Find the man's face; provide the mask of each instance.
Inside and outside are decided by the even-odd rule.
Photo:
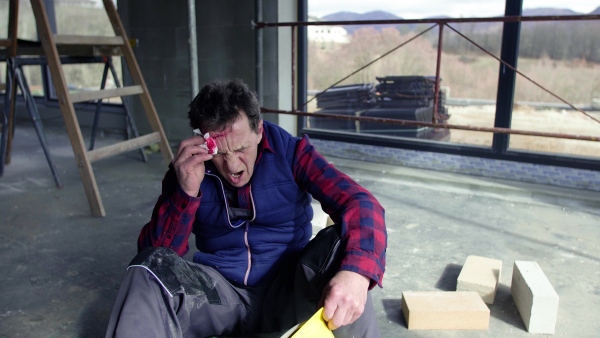
[[[258,133],[251,130],[248,119],[245,113],[241,112],[237,121],[228,128],[221,131],[209,131],[209,134],[215,139],[218,149],[218,153],[213,157],[212,161],[221,175],[234,187],[241,187],[247,184],[250,180],[253,174],[254,167],[257,157],[257,149],[258,145],[262,139],[263,124],[262,119],[259,123]]]

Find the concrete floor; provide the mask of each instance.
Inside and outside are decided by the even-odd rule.
[[[383,337],[529,337],[510,294],[512,267],[515,260],[537,261],[560,296],[560,303],[555,336],[596,337],[600,331],[600,226],[600,193],[577,191],[534,185],[330,158],[336,165],[373,192],[385,207],[389,238],[387,266],[383,289],[374,289],[373,295]],[[0,337],[103,337],[110,310],[126,266],[136,252],[136,240],[139,230],[149,219],[166,167],[160,154],[150,154],[148,163],[142,163],[140,153],[134,152],[94,163],[93,167],[107,215],[103,218],[92,218],[67,136],[60,120],[45,122],[47,138],[65,187],[57,189],[34,130],[28,121],[17,123],[12,159],[0,182]],[[457,276],[468,255],[479,255],[503,260],[503,269],[495,302],[491,307],[489,330],[471,331],[424,331],[408,330],[400,309],[402,291],[450,291],[455,289]],[[99,144],[109,142],[120,135],[104,135]],[[317,214],[318,223],[323,220],[323,214]],[[86,140],[90,131],[84,130]]]

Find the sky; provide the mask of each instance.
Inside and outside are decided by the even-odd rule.
[[[342,11],[362,13],[378,10],[385,10],[405,19],[416,19],[443,15],[453,17],[485,17],[502,16],[504,12],[505,0],[437,0],[415,1],[391,0],[308,0],[308,7],[309,15],[318,17]],[[583,15],[591,12],[600,6],[600,0],[573,0],[569,1],[559,0],[523,0],[523,9],[540,8],[553,8],[570,9]]]

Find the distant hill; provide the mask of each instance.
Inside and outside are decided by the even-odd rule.
[[[585,13],[580,13],[573,11],[569,9],[547,8],[536,8],[534,9],[528,9],[524,10],[522,15],[525,16],[551,16],[572,15],[581,15]]]
[[[521,57],[536,58],[545,56],[555,60],[582,59],[593,62],[600,63],[600,51],[596,48],[598,31],[600,31],[600,21],[576,21],[540,22],[526,22],[522,24],[519,52]],[[451,25],[456,29],[470,38],[486,50],[499,56],[501,43],[502,22],[480,22],[478,23],[457,23]],[[376,20],[401,20],[402,18],[386,11],[375,11],[361,14],[345,11],[327,15],[320,19],[324,21],[353,21]],[[457,34],[444,34],[444,52],[457,54],[473,52],[479,52],[479,50]],[[384,25],[368,25],[342,25],[351,35],[361,28],[368,27],[379,30],[385,27],[394,27],[404,34],[412,32],[420,32],[431,25],[420,24]],[[534,8],[523,10],[523,16],[552,16],[581,15],[585,14],[566,9],[556,8]],[[425,38],[430,40],[433,46],[437,44],[437,34],[428,34]],[[588,15],[600,15],[600,6]],[[500,12],[496,17],[503,16]]]
[[[375,20],[402,20],[402,17],[397,16],[389,12],[383,11],[375,11],[364,13],[359,13],[344,11],[327,15],[320,18],[323,21],[352,21]],[[523,16],[551,16],[574,15],[578,15],[585,14],[573,11],[569,9],[551,8],[536,8],[534,9],[527,9],[523,11]],[[349,34],[353,34],[357,30],[361,28],[370,27],[379,30],[385,27],[402,27],[402,31],[413,30],[417,25],[344,25],[343,27],[347,30]],[[474,28],[486,31],[501,28],[501,23],[476,23]],[[588,14],[600,14],[600,7],[599,8]],[[430,18],[449,18],[446,16],[436,16]],[[502,16],[504,13],[500,13],[496,16]]]
[[[384,11],[375,11],[359,14],[361,13],[347,12],[343,11],[327,15],[322,18],[322,20],[327,21],[347,21],[370,20],[397,20],[402,18],[395,15],[391,13]]]
[[[321,20],[326,21],[353,21],[376,20],[401,20],[402,18],[395,15],[391,13],[384,11],[371,11],[373,12],[363,13],[363,14],[351,12],[339,12],[327,15],[321,18]],[[372,27],[378,30],[387,27],[395,27],[399,25],[344,25],[343,28],[345,28],[349,34],[353,34],[357,29],[368,27]]]

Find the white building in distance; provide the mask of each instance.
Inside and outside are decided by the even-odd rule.
[[[339,26],[307,26],[307,37],[309,41],[312,41],[326,43],[335,43],[344,44],[349,43],[349,39],[347,31],[343,28]]]
[[[318,43],[321,49],[329,49],[341,44],[346,44],[350,42],[350,38],[348,33],[346,29],[340,26],[307,26],[307,38],[309,42]],[[320,18],[313,16],[309,16],[308,19],[309,22],[315,22],[322,21]]]

